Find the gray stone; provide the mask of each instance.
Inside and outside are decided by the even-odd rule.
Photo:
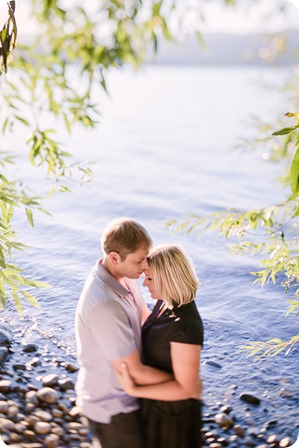
[[[0,392],[7,393],[11,390],[12,384],[13,383],[9,380],[0,380]]]
[[[241,400],[251,404],[259,405],[261,401],[260,399],[251,394],[247,393],[241,393],[239,397]]]
[[[213,367],[219,368],[219,369],[223,367],[218,363],[214,361],[210,360],[206,361],[205,360],[204,364],[209,365]]]
[[[56,391],[51,388],[47,387],[46,387],[39,389],[37,392],[37,396],[40,401],[51,404],[56,403],[57,399],[57,395]]]
[[[27,353],[32,352],[34,352],[38,350],[38,346],[35,344],[25,344],[23,348],[23,352]]]
[[[66,391],[67,390],[76,388],[75,387],[74,383],[71,378],[66,378],[64,379],[60,379],[58,382],[59,385],[61,389]]]
[[[292,444],[293,446],[293,444],[292,440],[288,437],[284,438],[280,441],[279,446],[280,447],[282,448],[291,447]]]
[[[58,383],[58,375],[54,374],[50,374],[44,377],[43,376],[42,382],[44,386],[49,387],[56,386]]]
[[[10,345],[12,341],[12,333],[8,325],[4,324],[1,324],[0,327],[0,345],[1,347],[6,346],[6,347]]]
[[[231,418],[226,414],[222,413],[220,413],[216,415],[215,418],[216,423],[218,423],[221,428],[228,428],[232,426],[233,422]]]
[[[9,353],[7,348],[5,347],[0,347],[0,365],[4,362],[8,355],[8,353]]]

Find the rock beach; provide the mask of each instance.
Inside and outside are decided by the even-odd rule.
[[[81,418],[80,411],[76,405],[74,388],[78,367],[74,359],[63,353],[63,357],[57,347],[55,355],[51,356],[35,343],[23,345],[17,336],[8,338],[12,333],[6,325],[3,331],[0,323],[0,333],[5,344],[1,348],[7,349],[8,356],[0,362],[0,432],[4,443],[13,448],[91,448],[91,442],[90,435]],[[202,431],[205,441],[204,447],[217,448],[228,447],[233,448],[252,447],[263,448],[276,447],[285,448],[289,447],[295,442],[288,435],[279,433],[279,420],[266,417],[268,411],[265,402],[265,408],[256,405],[261,403],[260,399],[253,394],[241,393],[238,397],[235,393],[236,389],[242,389],[242,383],[238,385],[234,384],[228,388],[228,398],[221,401],[217,399],[203,403],[203,426]],[[255,411],[265,413],[263,425],[256,425]],[[215,365],[213,360],[213,367],[222,367]]]

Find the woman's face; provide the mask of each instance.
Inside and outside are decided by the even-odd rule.
[[[149,267],[143,271],[145,276],[144,279],[143,286],[147,287],[153,299],[160,299],[160,295],[156,289],[155,286],[154,280],[153,269],[150,267]]]

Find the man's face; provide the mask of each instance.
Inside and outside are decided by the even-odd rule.
[[[132,253],[128,254],[124,261],[119,261],[117,268],[118,273],[123,277],[134,279],[138,279],[144,270],[148,268],[147,255],[148,257],[149,249],[142,248]]]

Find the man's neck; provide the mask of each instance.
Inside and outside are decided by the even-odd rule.
[[[114,269],[112,264],[111,264],[107,258],[103,258],[102,263],[101,261],[101,266],[111,275],[120,283],[123,284],[124,277],[118,275],[118,274],[115,269]]]

